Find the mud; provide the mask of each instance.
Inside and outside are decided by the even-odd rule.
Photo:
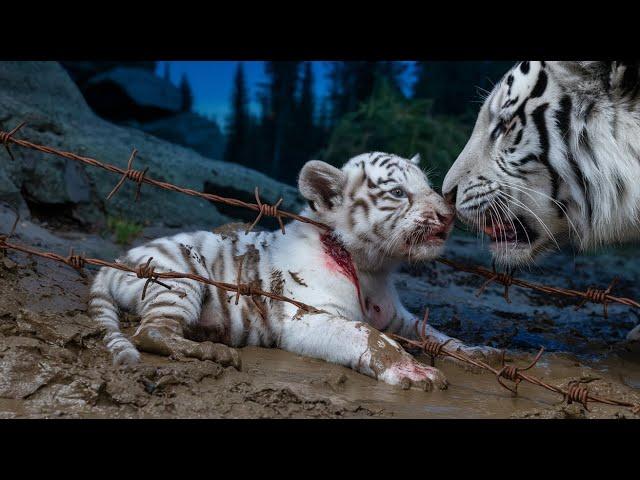
[[[101,333],[85,313],[89,282],[65,266],[11,252],[0,260],[0,418],[108,417],[113,418],[447,418],[639,418],[623,408],[592,404],[588,413],[580,404],[564,405],[559,396],[534,386],[520,384],[518,398],[499,386],[491,374],[471,372],[444,360],[435,363],[448,377],[449,389],[442,391],[404,390],[384,384],[343,367],[277,350],[249,347],[241,349],[242,371],[210,361],[186,359],[180,361],[142,353],[142,364],[132,369],[114,368],[101,340]],[[402,299],[418,316],[426,305],[431,308],[431,322],[439,328],[468,342],[508,349],[507,359],[525,366],[541,344],[548,349],[532,373],[560,386],[577,379],[587,382],[592,393],[640,403],[640,344],[624,341],[625,334],[639,322],[637,313],[625,307],[609,306],[610,316],[604,320],[597,305],[574,311],[570,303],[512,288],[510,305],[502,299],[502,288],[492,285],[480,299],[474,295],[482,280],[434,264],[404,269],[398,276]],[[568,253],[556,254],[535,271],[524,273],[528,279],[584,288],[599,278],[598,285],[606,285],[614,273],[622,277],[619,295],[640,298],[635,250],[621,249],[594,256],[574,256]],[[28,221],[19,223],[16,240],[67,254],[70,244],[86,254],[111,260],[121,252],[113,243],[98,236],[74,232],[54,233]],[[449,244],[447,256],[457,260],[486,262],[475,239],[456,237]],[[13,221],[10,213],[0,209],[0,231],[6,231]],[[138,318],[123,318],[123,329],[130,335],[136,329]],[[150,229],[145,235],[156,236],[159,231]]]

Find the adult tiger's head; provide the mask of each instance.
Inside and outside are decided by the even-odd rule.
[[[305,164],[299,176],[299,188],[301,193],[309,202],[309,209],[305,212],[332,227],[344,245],[356,259],[356,263],[362,268],[376,270],[399,260],[425,260],[433,258],[440,254],[453,222],[454,210],[430,187],[427,175],[418,167],[419,156],[407,160],[392,154],[374,152],[359,155],[351,159],[340,169],[320,161],[311,161]]]
[[[525,62],[517,64],[504,76],[485,100],[470,139],[446,176],[443,186],[445,197],[455,202],[457,213],[462,220],[489,235],[494,258],[500,263],[513,266],[532,262],[537,254],[571,240],[582,249],[629,238],[638,228],[640,157],[640,88],[638,65],[613,62]]]

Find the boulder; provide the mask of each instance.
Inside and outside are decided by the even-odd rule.
[[[156,69],[156,61],[62,61],[61,64],[67,71],[75,82],[79,85],[82,93],[87,81],[96,75],[120,66],[140,68],[154,73]]]
[[[137,127],[144,131],[167,141],[191,148],[202,155],[211,158],[221,158],[224,152],[224,138],[219,126],[214,122],[201,115],[190,112],[184,112],[173,116],[141,124]]]
[[[125,168],[133,146],[139,151],[134,168],[141,169],[148,167],[148,176],[197,190],[209,190],[220,194],[252,201],[254,186],[259,186],[263,200],[272,204],[282,195],[285,199],[282,209],[295,211],[301,208],[302,202],[295,189],[248,168],[204,157],[192,150],[159,139],[137,129],[117,126],[102,119],[92,112],[65,70],[56,62],[0,62],[0,128],[6,132],[24,120],[28,123],[15,137],[95,158]],[[216,226],[236,218],[246,220],[255,217],[252,211],[219,210],[212,202],[143,185],[139,202],[134,202],[135,185],[128,181],[110,201],[104,200],[119,178],[115,174],[69,160],[12,145],[15,162],[1,149],[0,154],[0,198],[20,208],[24,199],[34,212],[44,206],[47,216],[64,215],[84,224],[104,224],[105,215],[120,217],[139,223],[178,227],[185,225]]]
[[[95,112],[102,117],[117,122],[129,120],[148,121],[172,115],[180,112],[182,104],[182,94],[179,89],[170,82],[157,76],[153,72],[140,68],[119,67],[99,74],[89,80],[83,90],[84,96]]]

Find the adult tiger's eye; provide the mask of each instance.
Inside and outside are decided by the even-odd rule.
[[[398,198],[402,198],[406,196],[406,195],[405,191],[401,188],[396,188],[392,190],[391,189],[391,193],[394,197]]]

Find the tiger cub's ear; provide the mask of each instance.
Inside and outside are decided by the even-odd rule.
[[[420,164],[421,158],[420,154],[418,153],[415,154],[415,155],[410,158],[410,160],[413,164],[418,165]]]
[[[303,197],[310,201],[315,205],[330,209],[334,207],[335,200],[341,196],[346,183],[346,174],[339,169],[321,161],[313,160],[305,164],[300,173],[298,181],[299,190]]]

